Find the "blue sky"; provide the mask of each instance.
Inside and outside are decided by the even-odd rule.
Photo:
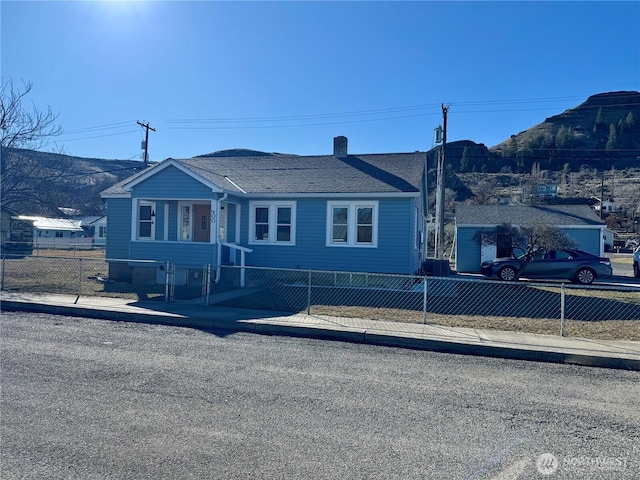
[[[611,91],[640,89],[640,2],[165,2],[161,1],[19,2],[1,1],[1,76],[34,83],[30,99],[40,108],[48,106],[60,113],[59,122],[65,132],[49,148],[63,148],[65,153],[84,157],[140,159],[144,131],[135,121],[148,122],[157,130],[150,133],[149,159],[180,158],[231,148],[310,155],[331,154],[334,135],[348,136],[350,153],[377,153],[427,150],[433,146],[433,130],[442,123],[441,103],[448,104],[448,141],[467,139],[490,146],[583,102],[590,95]]]

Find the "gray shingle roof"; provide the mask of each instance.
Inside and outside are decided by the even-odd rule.
[[[426,156],[425,152],[409,153],[352,155],[338,158],[331,155],[321,156],[290,156],[286,155],[231,157],[200,157],[178,160],[180,164],[209,181],[228,191],[245,192],[249,194],[384,193],[420,192]],[[141,174],[139,173],[104,191],[102,195],[112,195],[124,193],[123,186]]]
[[[515,225],[524,225],[539,220],[556,225],[600,226],[605,224],[593,211],[588,205],[541,205],[533,206],[511,205],[469,205],[457,204],[456,209],[456,224],[461,225],[497,225],[508,223]]]

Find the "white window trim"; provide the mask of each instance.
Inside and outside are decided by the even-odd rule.
[[[141,241],[155,241],[155,229],[156,223],[152,215],[151,222],[151,237],[140,237],[139,233],[140,219],[140,207],[145,206],[150,206],[152,210],[152,214],[156,212],[156,203],[151,201],[141,200],[136,202],[134,214],[132,217],[134,219],[133,224],[132,235],[134,240]]]
[[[326,239],[326,246],[335,247],[377,248],[378,244],[378,212],[379,208],[378,201],[329,201],[327,204]],[[359,243],[356,241],[357,237],[357,208],[372,208],[372,243]],[[333,242],[333,237],[332,233],[333,227],[333,208],[338,207],[348,208],[347,229],[347,242]]]
[[[249,244],[260,245],[295,246],[296,236],[296,201],[251,201],[249,204]],[[291,208],[291,222],[290,241],[277,241],[277,208],[286,207]],[[266,240],[255,240],[255,208],[269,208],[268,218],[269,238]]]

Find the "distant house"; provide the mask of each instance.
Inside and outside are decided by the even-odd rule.
[[[528,184],[523,186],[523,201],[526,202],[532,198],[541,199],[555,198],[558,197],[558,186],[553,184],[540,184],[530,185]]]
[[[425,152],[357,155],[348,154],[346,137],[335,137],[333,155],[301,156],[276,154],[213,156],[177,160],[168,159],[105,190],[102,195],[107,204],[106,258],[170,261],[183,266],[208,264],[217,268],[224,264],[244,264],[249,266],[393,273],[415,273],[424,258],[426,221]],[[113,264],[112,268],[132,270],[148,267]]]
[[[599,213],[615,213],[620,211],[620,207],[613,202],[614,201],[606,200],[602,202],[599,202],[593,206],[594,210]]]
[[[481,246],[481,242],[474,239],[476,232],[496,227],[501,224],[508,223],[514,226],[522,226],[540,221],[557,226],[560,230],[577,243],[577,248],[596,255],[602,255],[605,249],[606,226],[588,205],[541,206],[501,205],[461,205],[456,206],[456,271],[466,273],[480,272],[481,262],[505,255],[505,250],[502,245]]]
[[[19,216],[18,219],[31,222],[33,227],[33,242],[34,248],[43,248],[82,249],[91,248],[92,244],[92,239],[83,229],[79,220],[74,220],[33,216]]]
[[[80,221],[83,228],[93,239],[93,246],[104,247],[106,244],[106,230],[107,218],[105,214],[104,216],[83,217]]]

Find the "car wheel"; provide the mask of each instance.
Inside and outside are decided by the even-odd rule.
[[[640,278],[640,269],[638,265],[639,264],[634,264],[633,268],[634,272],[634,277],[636,278]]]
[[[586,268],[580,268],[576,273],[575,279],[577,283],[584,284],[591,284],[595,279],[595,274],[592,269]]]
[[[501,268],[498,272],[498,277],[500,280],[507,281],[513,281],[517,279],[517,273],[515,269],[510,266],[506,266]]]

